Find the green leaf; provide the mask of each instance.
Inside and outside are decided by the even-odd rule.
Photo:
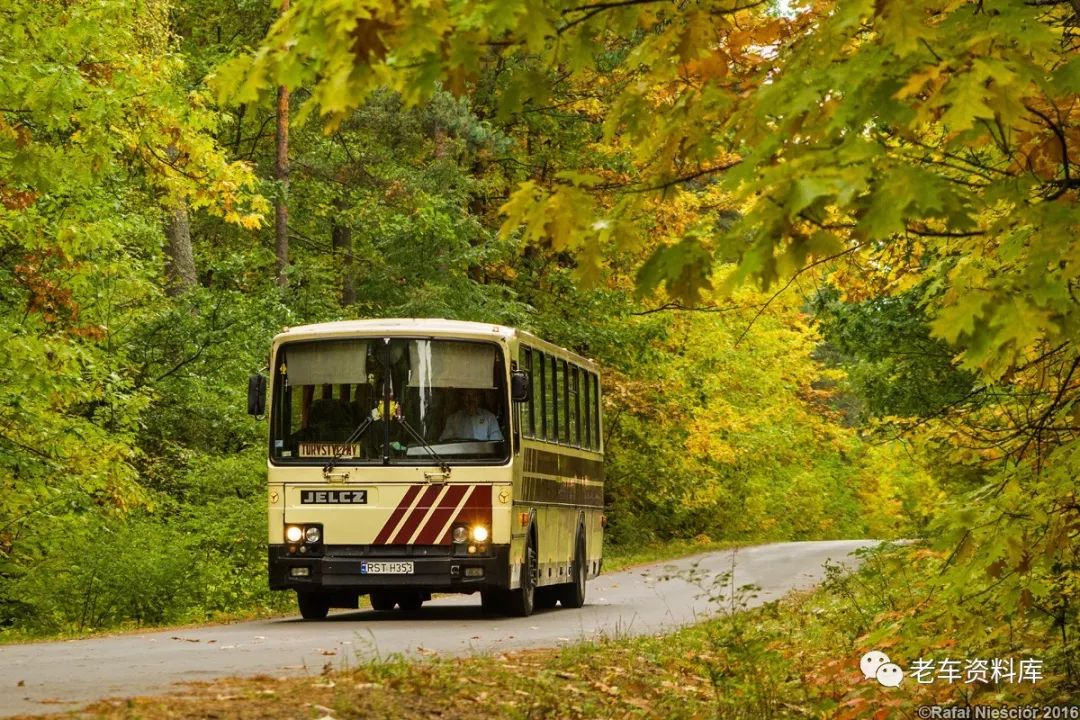
[[[987,103],[989,93],[985,85],[986,76],[970,71],[953,77],[945,88],[940,100],[935,105],[948,104],[948,109],[942,117],[942,123],[955,133],[972,128],[976,119],[993,120],[994,113]]]
[[[922,49],[921,42],[934,36],[933,29],[925,23],[925,10],[920,3],[907,0],[891,0],[883,4],[884,9],[878,20],[878,26],[886,43],[890,45],[895,55],[902,58]]]
[[[995,295],[987,291],[974,289],[963,293],[952,303],[941,308],[932,322],[931,327],[935,335],[944,339],[950,343],[955,343],[963,336],[972,337],[975,333],[977,320],[984,319],[995,300]]]
[[[1068,60],[1052,71],[1049,84],[1055,94],[1061,95],[1080,94],[1080,54]]]
[[[712,287],[710,278],[713,260],[711,252],[703,246],[699,238],[693,235],[688,235],[675,244],[658,247],[641,267],[636,276],[640,294],[645,294],[651,292],[662,285],[667,289],[669,295],[689,305],[697,304],[700,300],[701,293]]]
[[[602,178],[598,175],[570,170],[564,170],[556,173],[556,178],[564,180],[577,187],[593,187],[601,182]]]

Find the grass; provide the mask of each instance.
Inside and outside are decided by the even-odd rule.
[[[289,614],[288,608],[296,604],[283,602],[276,607],[260,606],[229,612],[221,612],[215,613],[203,621],[193,620],[162,625],[145,625],[132,622],[108,628],[70,629],[53,632],[42,632],[17,628],[8,628],[0,631],[0,645],[72,640],[169,630],[182,630],[216,624],[229,624],[283,616]],[[362,608],[367,599],[361,599]]]

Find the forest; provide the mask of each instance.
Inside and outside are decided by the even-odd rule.
[[[0,639],[51,636],[287,610],[293,599],[271,595],[266,584],[265,474],[267,425],[246,415],[247,376],[265,370],[270,339],[284,327],[352,317],[446,317],[518,326],[596,360],[604,370],[608,544],[629,549],[678,541],[754,541],[866,537],[917,541],[892,551],[906,592],[880,594],[861,640],[917,658],[935,648],[960,648],[970,657],[1038,655],[1050,680],[1031,693],[1080,693],[1080,2],[1072,0],[297,0],[8,0],[0,10]]]

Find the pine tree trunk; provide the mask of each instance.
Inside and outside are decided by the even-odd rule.
[[[335,258],[339,258],[341,263],[341,292],[340,303],[343,308],[348,307],[355,303],[356,299],[355,280],[353,268],[353,246],[352,227],[335,223],[332,227],[332,239],[333,251]],[[344,203],[336,203],[339,210],[344,210]]]

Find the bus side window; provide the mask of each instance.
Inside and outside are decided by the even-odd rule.
[[[571,425],[570,440],[571,444],[577,447],[582,447],[582,434],[581,418],[580,371],[577,366],[571,366],[570,381],[570,392],[571,396],[570,409],[570,417]]]
[[[548,418],[550,404],[547,395],[547,377],[545,361],[545,356],[542,352],[536,351],[536,366],[538,371],[537,402],[539,403],[538,410],[538,420],[539,430],[537,437],[541,439],[546,439],[548,428],[550,425]]]
[[[582,396],[581,400],[582,414],[583,440],[583,447],[588,448],[592,448],[592,432],[590,406],[591,391],[591,374],[587,371],[582,370],[581,375]]]
[[[536,401],[533,353],[531,348],[523,347],[521,351],[521,362],[528,378],[529,392],[529,399],[523,404],[521,409],[523,416],[522,420],[523,434],[527,437],[536,437],[536,422],[535,411]]]
[[[560,387],[558,370],[559,364],[558,358],[552,356],[550,359],[550,374],[549,389],[551,401],[552,411],[550,418],[551,422],[548,433],[548,439],[554,442],[559,442],[560,438],[560,396],[559,389]]]
[[[601,439],[600,388],[597,374],[591,375],[591,382],[593,393],[592,399],[593,421],[593,448],[597,449],[601,449]]]
[[[570,430],[570,426],[572,414],[572,407],[570,403],[570,387],[568,373],[568,363],[564,360],[560,360],[558,369],[559,371],[558,376],[559,380],[558,387],[560,403],[560,408],[562,409],[561,420],[559,427],[559,431],[560,441],[567,444],[571,443]]]

